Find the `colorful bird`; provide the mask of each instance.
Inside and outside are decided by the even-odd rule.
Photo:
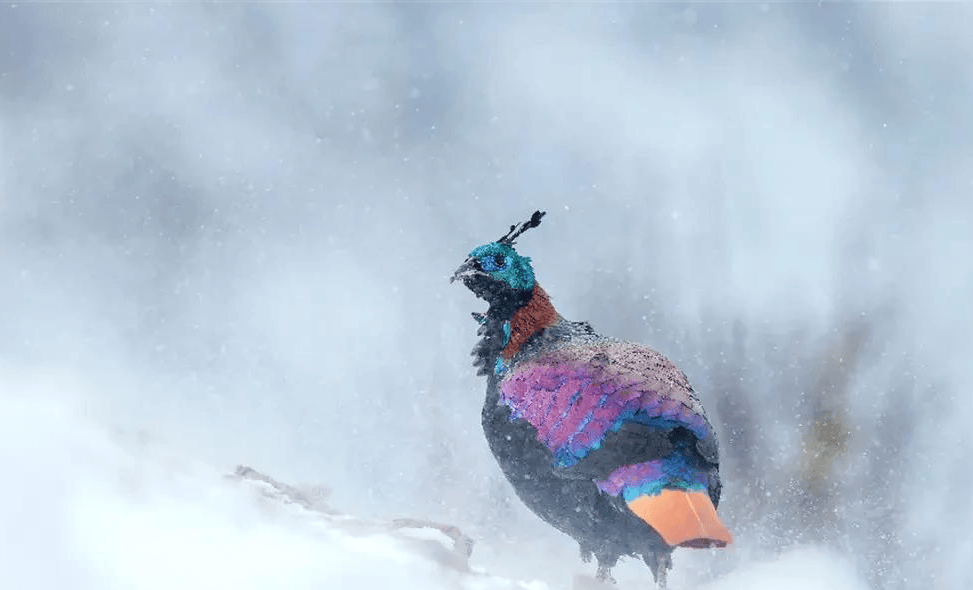
[[[548,295],[536,281],[531,261],[514,250],[515,239],[527,230],[538,226],[545,213],[540,211],[496,241],[475,248],[453,276],[490,305],[486,313],[474,313],[481,338],[472,352],[477,374],[487,376],[487,391],[481,421],[490,449],[519,497],[537,516],[579,542],[582,560],[598,559],[597,579],[611,581],[611,569],[622,556],[642,557],[662,589],[675,547],[724,547],[733,538],[716,513],[721,491],[717,437],[685,375],[668,359],[648,347],[600,336],[588,323],[568,321],[555,310]]]

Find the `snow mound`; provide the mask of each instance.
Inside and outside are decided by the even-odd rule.
[[[731,573],[713,583],[702,586],[706,590],[757,590],[785,588],[789,590],[867,590],[867,585],[860,581],[852,566],[843,557],[816,547],[807,547],[792,550],[771,561],[751,564],[740,570]]]
[[[514,582],[471,569],[467,563],[471,542],[455,528],[417,520],[373,521],[337,514],[320,501],[244,467],[228,478],[211,467],[167,454],[144,437],[104,430],[86,422],[75,407],[61,403],[0,399],[0,461],[8,467],[0,498],[0,588],[32,589],[79,588],[174,589],[215,588],[254,589],[357,588],[497,590],[546,590],[546,584]]]
[[[0,496],[0,589],[192,589],[233,588],[237,590],[323,588],[457,590],[546,590],[552,586],[542,581],[518,582],[489,574],[468,565],[473,542],[455,527],[413,519],[378,521],[340,514],[327,504],[327,491],[321,488],[302,489],[281,483],[253,469],[241,467],[228,476],[210,466],[173,453],[143,433],[132,434],[101,428],[84,418],[83,406],[57,401],[9,398],[0,393],[0,462],[6,471]],[[703,588],[708,590],[805,589],[864,590],[850,565],[841,557],[817,548],[799,548],[765,563],[747,564]],[[637,567],[638,588],[652,588],[649,572]],[[700,586],[681,581],[678,564],[671,590]],[[563,563],[551,567],[583,570],[581,563]],[[632,587],[631,580],[620,579],[620,589]]]

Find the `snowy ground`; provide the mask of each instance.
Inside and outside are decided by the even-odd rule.
[[[7,393],[0,398],[0,459],[6,475],[0,502],[0,587],[7,589],[210,588],[399,588],[491,590],[519,588],[537,590],[556,587],[543,580],[512,581],[477,567],[475,546],[470,568],[448,557],[452,540],[434,529],[392,531],[377,522],[345,516],[331,518],[300,506],[272,501],[258,493],[261,484],[227,478],[224,470],[174,452],[145,433],[124,433],[100,426],[86,417],[84,404],[35,390]],[[844,559],[818,548],[802,548],[785,553],[775,560],[749,564],[706,587],[715,590],[770,588],[849,590],[863,588]],[[671,587],[682,588],[678,570]],[[559,566],[584,570],[580,562]]]

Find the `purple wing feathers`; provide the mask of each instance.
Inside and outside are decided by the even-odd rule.
[[[684,374],[660,354],[642,346],[621,342],[603,342],[584,346],[567,346],[549,351],[517,365],[501,382],[501,401],[512,408],[515,417],[527,419],[537,430],[538,436],[556,455],[565,452],[578,459],[595,446],[622,419],[645,420],[661,419],[683,424],[701,438],[710,436],[710,427],[702,408]]]

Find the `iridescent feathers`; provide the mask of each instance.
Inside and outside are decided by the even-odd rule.
[[[476,248],[468,255],[480,265],[481,270],[498,279],[503,281],[511,288],[524,291],[532,289],[535,282],[534,272],[530,262],[530,258],[521,256],[515,251],[513,247],[504,243],[493,242]]]
[[[669,555],[676,546],[705,547],[726,545],[732,538],[715,512],[721,491],[716,435],[685,375],[665,357],[649,348],[600,336],[586,323],[566,321],[555,309],[545,291],[537,284],[530,259],[514,250],[515,239],[539,223],[544,214],[539,211],[499,239],[473,249],[453,276],[490,305],[486,313],[474,312],[480,338],[472,353],[478,374],[487,376],[487,392],[481,418],[487,441],[502,470],[524,503],[541,518],[578,541],[583,554],[594,554],[599,563],[599,574],[603,579],[621,555],[640,555],[658,578],[669,566]]]
[[[568,340],[514,366],[500,381],[501,402],[511,408],[511,419],[525,419],[536,429],[538,439],[552,452],[553,468],[571,467],[593,451],[599,449],[609,433],[618,431],[627,423],[636,423],[663,432],[679,428],[687,429],[699,440],[713,439],[712,428],[702,412],[702,407],[683,373],[657,352],[634,344],[603,339],[587,338],[580,342]],[[604,484],[597,482],[603,491],[618,496],[624,486],[659,490],[667,485],[678,487],[695,487],[706,483],[706,477],[693,475],[688,468],[680,469],[677,464],[686,462],[675,452],[672,464],[661,463],[611,474]]]

